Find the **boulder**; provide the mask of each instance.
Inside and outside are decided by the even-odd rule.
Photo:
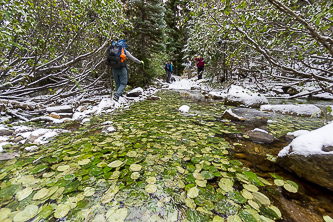
[[[259,108],[261,105],[268,104],[268,100],[262,95],[261,94],[252,92],[241,87],[240,86],[232,85],[228,91],[227,96],[224,101],[225,105],[238,106],[242,106],[255,108]]]
[[[333,154],[328,155],[324,155],[318,154],[306,156],[294,154],[283,156],[277,158],[277,163],[286,169],[295,173],[300,177],[305,178],[305,179],[328,189],[333,190]]]
[[[13,153],[0,153],[0,161],[9,160],[13,159],[18,156],[19,156],[19,154],[15,152],[11,152]]]
[[[6,128],[0,128],[0,136],[9,136],[13,134],[13,131]]]
[[[264,105],[260,106],[260,110],[263,111],[273,112],[288,115],[308,116],[313,116],[320,117],[321,112],[320,108],[314,105],[310,104],[300,104],[296,105],[290,104],[286,104],[284,105]]]
[[[125,95],[128,97],[138,97],[143,94],[143,89],[141,87],[137,87],[139,88],[136,88],[132,90]]]
[[[277,158],[277,163],[286,169],[294,172],[300,177],[319,185],[327,188],[333,190],[333,143],[333,139],[332,135],[333,131],[333,122],[322,127],[307,133],[306,131],[290,133],[292,135],[296,137],[291,143],[280,151]]]
[[[270,143],[274,142],[275,138],[266,131],[261,129],[256,128],[256,129],[246,132],[246,134],[249,138],[249,140],[250,140],[257,143],[266,143],[270,144]]]
[[[226,119],[236,121],[245,121],[245,118],[239,116],[234,113],[233,113],[231,109],[226,110],[223,114],[222,117],[224,119]]]

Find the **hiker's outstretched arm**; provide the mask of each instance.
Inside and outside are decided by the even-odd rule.
[[[139,64],[142,62],[133,56],[131,54],[127,49],[126,51],[126,56],[133,61]]]

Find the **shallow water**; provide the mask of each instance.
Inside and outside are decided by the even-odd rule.
[[[0,162],[0,220],[17,221],[203,221],[237,220],[241,218],[245,221],[270,221],[269,218],[280,221],[297,221],[294,215],[308,217],[314,221],[323,221],[323,215],[332,215],[332,195],[293,176],[266,159],[261,153],[279,149],[286,142],[281,140],[274,149],[247,141],[243,134],[250,126],[221,121],[220,117],[226,107],[217,102],[197,102],[202,100],[184,93],[172,92],[161,92],[162,101],[146,101],[135,104],[128,110],[105,116],[94,116],[87,125],[78,127],[78,123],[68,123],[61,126],[74,131],[63,135],[33,153],[27,153],[21,148],[22,153],[20,158],[13,160]],[[278,122],[270,128],[278,136],[287,130],[305,127],[314,128],[314,124],[307,127],[308,121],[293,123],[293,119],[283,118],[282,121],[287,129],[279,129]],[[271,172],[282,177],[284,181],[291,180],[297,183],[299,188],[296,194],[274,184]],[[117,131],[112,133],[102,133],[102,124],[106,121],[112,121]],[[191,107],[190,114],[181,114],[176,110],[185,103]],[[246,153],[252,148],[258,155]]]

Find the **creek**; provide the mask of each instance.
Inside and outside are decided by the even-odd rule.
[[[220,102],[207,101],[199,96],[183,92],[164,91],[159,93],[160,101],[144,101],[133,105],[129,108],[109,115],[95,116],[83,126],[76,122],[54,126],[71,130],[33,152],[22,151],[20,158],[0,162],[0,221],[121,221],[266,221],[324,221],[323,216],[333,216],[333,196],[331,192],[303,180],[284,170],[269,159],[266,153],[275,157],[279,150],[289,142],[283,135],[287,132],[299,129],[314,129],[323,125],[322,120],[271,114],[264,116],[274,122],[266,126],[279,140],[271,145],[253,143],[244,136],[244,132],[253,128],[258,121],[239,123],[222,120],[221,115],[227,107]],[[116,131],[111,133],[103,133],[104,121],[112,121]],[[257,111],[239,108],[237,112],[247,114],[249,119],[257,119]],[[178,108],[185,104],[191,107],[190,112],[185,114],[179,113]],[[286,184],[281,186],[277,181]]]

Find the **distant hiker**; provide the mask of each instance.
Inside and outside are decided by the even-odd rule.
[[[171,74],[171,70],[172,68],[170,63],[168,62],[167,62],[165,67],[165,71],[166,71],[167,78],[166,82],[169,83],[170,83]]]
[[[131,54],[127,49],[126,41],[123,39],[117,42],[113,40],[112,44],[108,50],[107,65],[111,66],[114,80],[115,80],[116,88],[116,92],[113,98],[116,101],[118,101],[120,96],[122,96],[124,90],[127,84],[128,79],[127,74],[127,67],[126,63],[127,61],[127,57],[133,61],[139,64],[143,65],[143,61],[138,60],[138,59],[131,55]]]
[[[186,70],[188,74],[188,79],[192,78],[191,77],[191,69],[192,63],[188,57],[185,63]]]
[[[173,72],[173,62],[170,62],[170,69],[172,75]]]
[[[202,73],[204,70],[205,63],[202,55],[199,57],[194,59],[199,63],[197,64],[198,68],[198,80],[202,79]]]

